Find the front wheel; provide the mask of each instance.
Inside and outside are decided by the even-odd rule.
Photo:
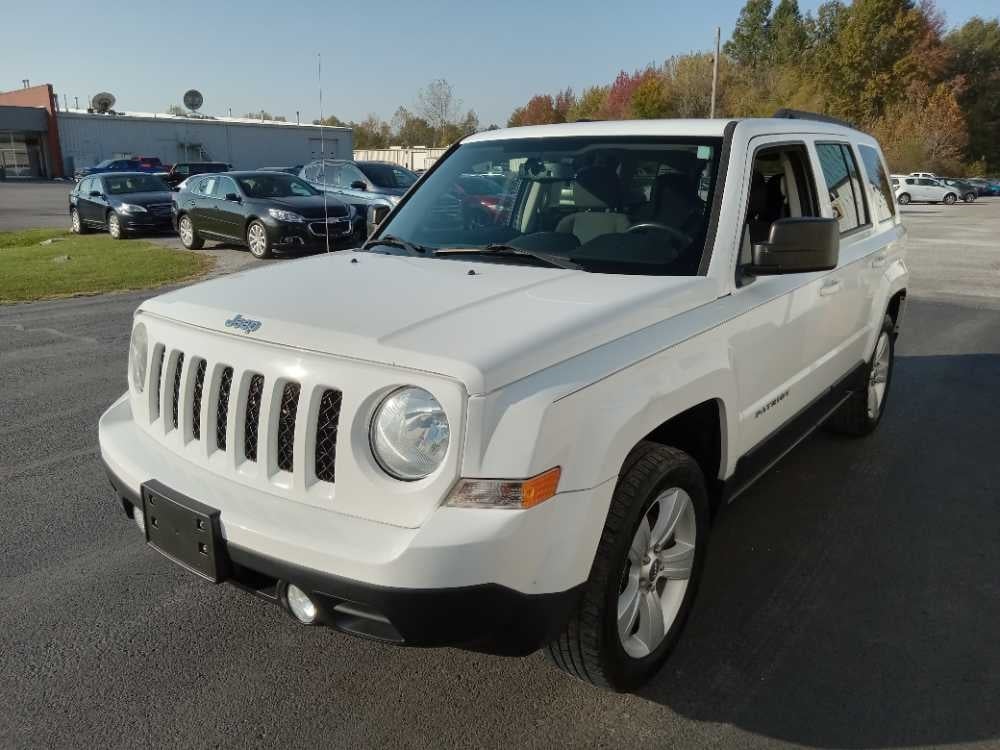
[[[900,205],[908,205],[911,201],[911,197],[908,193],[903,193],[898,196],[897,201]]]
[[[878,425],[884,413],[892,377],[894,362],[895,325],[891,317],[885,316],[871,357],[867,365],[863,387],[859,388],[832,416],[827,423],[827,427],[833,432],[853,436],[865,436],[874,431]]]
[[[952,193],[948,193],[944,198],[943,202],[947,205],[951,205],[955,204],[957,200],[957,196]]]
[[[272,257],[272,250],[270,241],[267,235],[266,229],[262,222],[255,220],[250,223],[247,229],[247,245],[252,255],[256,258],[263,259]]]
[[[194,226],[192,219],[187,215],[183,215],[178,222],[178,231],[182,243],[185,248],[194,250],[201,249],[204,245],[204,241],[198,234]]]
[[[581,601],[560,635],[546,646],[547,656],[563,671],[597,686],[620,691],[636,689],[660,669],[676,643],[692,605],[704,563],[709,524],[708,497],[701,469],[691,456],[677,449],[644,441],[632,451],[619,478],[591,570]]]
[[[974,202],[977,197],[976,193],[970,192],[963,196],[963,201],[967,203]]]
[[[122,226],[121,221],[117,213],[112,211],[108,213],[107,220],[108,232],[112,239],[117,240],[124,239],[126,236],[126,232]]]
[[[75,234],[85,234],[90,231],[82,221],[77,209],[73,208],[71,211],[71,231]]]

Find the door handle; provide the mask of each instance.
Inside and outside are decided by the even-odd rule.
[[[842,283],[838,280],[834,280],[826,283],[820,288],[820,296],[828,296],[833,295],[841,291],[842,287]]]
[[[871,267],[876,268],[880,268],[886,265],[887,259],[886,254],[882,253],[877,256],[873,259],[871,263]]]

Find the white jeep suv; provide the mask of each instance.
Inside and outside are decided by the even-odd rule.
[[[474,134],[453,147],[396,206],[362,249],[289,262],[176,290],[143,303],[134,317],[127,391],[100,419],[101,452],[117,494],[152,548],[211,582],[229,581],[276,602],[300,621],[399,644],[464,647],[514,655],[544,647],[557,666],[582,679],[617,690],[635,688],[659,669],[677,640],[696,593],[713,516],[820,423],[853,436],[872,432],[884,413],[907,282],[902,228],[878,144],[857,130],[802,116],[775,119],[601,122],[518,128]],[[490,175],[471,192],[467,175]]]

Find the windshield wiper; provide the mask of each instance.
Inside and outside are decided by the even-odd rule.
[[[381,245],[403,249],[411,253],[418,254],[423,254],[434,253],[433,249],[409,241],[393,235],[388,235],[370,240],[363,245],[361,250],[366,251],[375,246]]]
[[[539,252],[504,244],[489,244],[484,247],[462,248],[444,248],[436,250],[434,255],[467,254],[476,254],[506,256],[519,256],[535,258],[556,267],[568,270],[583,270],[580,265],[562,256]]]

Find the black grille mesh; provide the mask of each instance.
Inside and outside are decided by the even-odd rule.
[[[157,381],[156,388],[155,411],[154,419],[159,417],[161,413],[161,393],[163,374],[163,370],[165,355],[165,347],[161,346],[159,348],[159,356],[157,368]]]
[[[180,388],[182,371],[184,359],[184,354],[180,353],[177,358],[174,373],[172,408],[172,424],[175,429],[178,427],[179,403]]]
[[[339,390],[325,390],[320,401],[317,424],[315,472],[318,479],[329,482],[335,482],[335,461],[338,425],[342,399],[342,395]]]
[[[201,406],[204,387],[204,381],[207,365],[205,359],[200,359],[197,366],[194,387],[192,402],[192,432],[194,439],[201,440]]]
[[[245,439],[244,454],[247,460],[256,461],[258,453],[258,437],[261,402],[263,393],[264,379],[262,375],[256,374],[251,377],[248,391],[246,411],[245,430]]]
[[[219,450],[226,451],[226,434],[230,391],[232,383],[233,371],[232,367],[226,367],[223,371],[221,376],[219,390],[216,419],[216,444]]]
[[[293,468],[294,448],[294,439],[296,415],[301,386],[297,383],[287,383],[284,387],[281,402],[281,409],[278,421],[277,438],[277,462],[279,469],[291,472]]]

